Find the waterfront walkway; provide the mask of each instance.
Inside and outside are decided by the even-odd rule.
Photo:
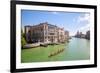
[[[38,43],[33,43],[24,45],[24,48],[34,48],[35,47],[42,46],[47,47],[45,46],[52,44],[50,45],[56,44],[56,45],[61,43],[56,43],[44,42],[46,43],[42,42],[36,42]]]
[[[24,48],[32,48],[40,46],[40,43],[31,43],[33,44],[28,44],[24,45]]]

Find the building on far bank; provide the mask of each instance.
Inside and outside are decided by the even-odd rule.
[[[69,31],[66,30],[65,33],[65,41],[68,41],[70,37],[69,36]]]
[[[86,39],[90,40],[90,31],[87,31],[86,34]]]
[[[75,36],[75,37],[80,38],[84,38],[90,40],[90,31],[89,30],[85,32],[87,33],[85,34],[84,34],[81,32],[77,31],[76,35]]]
[[[69,32],[64,30],[64,28],[60,28],[55,25],[50,24],[46,22],[45,23],[41,23],[37,25],[31,26],[25,26],[25,31],[26,41],[29,42],[33,43],[37,42],[50,43],[60,43],[64,42],[68,39],[69,35]]]

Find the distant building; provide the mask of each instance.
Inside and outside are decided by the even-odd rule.
[[[75,36],[76,37],[80,37],[80,32],[78,30]]]
[[[46,21],[45,23],[41,23],[37,25],[31,26],[25,26],[25,30],[26,40],[28,42],[34,42],[32,43],[37,42],[51,43],[65,42],[69,36],[69,32],[68,31],[64,31],[64,28],[60,28],[55,25],[48,24]]]
[[[81,38],[85,38],[86,35],[81,32],[80,31],[80,36]]]
[[[84,38],[89,40],[90,38],[90,31],[87,31],[86,34],[82,34],[84,33],[78,31],[75,36],[75,37],[80,38]]]
[[[86,39],[90,40],[90,31],[87,31],[86,34]]]
[[[65,33],[65,41],[68,41],[69,39],[69,31],[66,30]]]

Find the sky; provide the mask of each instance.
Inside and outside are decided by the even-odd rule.
[[[22,27],[26,26],[27,25],[32,25],[30,26],[34,25],[38,25],[39,23],[48,22],[50,24],[55,25],[59,27],[64,28],[64,30],[68,30],[71,36],[75,35],[77,31],[83,32],[85,34],[88,29],[89,31],[90,25],[90,20],[89,22],[90,18],[89,20],[90,14],[91,13],[79,12],[65,12],[55,11],[57,12],[53,11],[43,11],[29,10],[21,10],[21,21]]]

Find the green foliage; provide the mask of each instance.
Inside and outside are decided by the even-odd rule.
[[[21,30],[21,48],[24,48],[24,44],[25,46],[27,42],[26,41],[25,36],[25,32],[24,34]]]
[[[21,47],[24,48],[24,46],[26,43],[26,41],[24,37],[22,35],[21,42]]]

